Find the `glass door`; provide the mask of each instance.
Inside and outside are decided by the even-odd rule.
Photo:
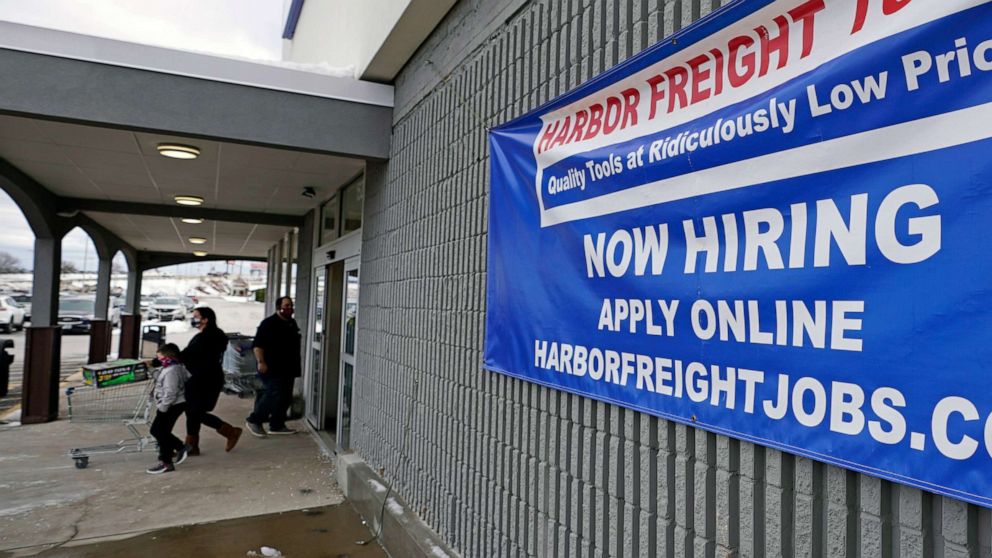
[[[312,426],[319,429],[321,425],[321,396],[323,392],[324,358],[323,352],[326,296],[326,285],[327,267],[314,271],[314,296],[311,307],[313,311],[312,328],[310,339],[309,355],[310,367],[310,379],[307,406],[307,417]]]
[[[357,338],[357,320],[359,297],[359,258],[350,258],[345,263],[345,277],[343,293],[342,332],[340,366],[342,374],[338,407],[339,415],[337,434],[338,450],[347,451],[350,447],[350,434],[353,385]]]

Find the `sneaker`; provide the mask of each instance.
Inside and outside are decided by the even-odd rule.
[[[285,435],[290,435],[298,433],[296,430],[290,429],[284,426],[276,428],[269,427],[268,434]]]
[[[183,463],[189,455],[190,446],[184,444],[177,452],[174,460],[174,464],[178,465]]]
[[[174,471],[175,469],[173,463],[168,463],[160,461],[154,466],[146,470],[147,473],[155,475]]]
[[[256,424],[246,420],[245,424],[248,431],[253,435],[260,438],[263,438],[267,436],[267,433],[265,429],[262,425]]]

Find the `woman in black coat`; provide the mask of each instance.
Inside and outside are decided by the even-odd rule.
[[[209,307],[200,307],[193,310],[192,325],[200,331],[181,353],[181,360],[191,374],[191,378],[186,385],[186,448],[189,455],[199,455],[199,436],[201,424],[214,429],[222,436],[226,437],[226,451],[232,451],[242,433],[242,429],[232,426],[211,413],[216,405],[224,384],[222,360],[228,344],[227,335],[218,327],[215,312]]]

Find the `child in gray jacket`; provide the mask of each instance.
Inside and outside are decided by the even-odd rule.
[[[169,343],[159,348],[157,356],[161,369],[156,376],[153,397],[157,412],[150,429],[152,435],[159,444],[159,462],[146,471],[150,474],[159,474],[174,471],[174,464],[182,463],[186,457],[185,444],[172,433],[173,427],[186,408],[185,393],[185,385],[191,375],[179,360],[180,351],[177,345]]]

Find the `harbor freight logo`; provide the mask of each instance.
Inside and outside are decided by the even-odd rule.
[[[490,132],[491,185],[485,366],[491,370],[988,506],[992,499],[992,395],[986,384],[992,362],[992,228],[992,38],[992,3],[978,0],[763,0],[734,3],[549,104]]]

